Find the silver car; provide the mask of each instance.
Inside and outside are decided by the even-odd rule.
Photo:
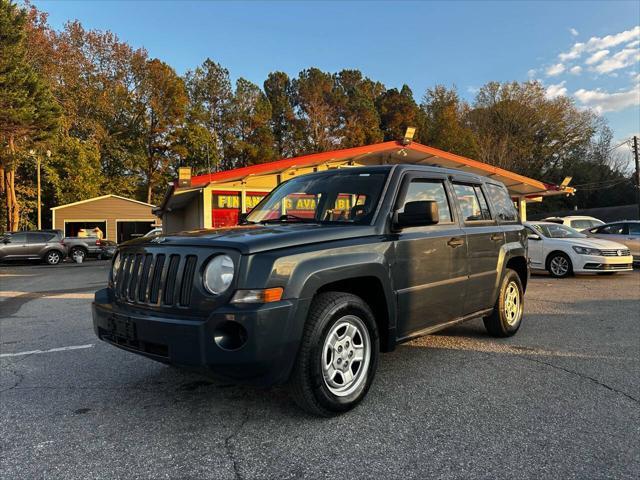
[[[0,261],[9,261],[16,260],[20,261],[29,260],[40,260],[50,265],[55,265],[61,262],[66,255],[66,249],[62,241],[60,232],[51,230],[49,231],[38,231],[7,233],[0,237]]]
[[[624,221],[614,222],[595,227],[588,230],[589,235],[595,237],[614,241],[625,245],[629,248],[634,259],[634,263],[640,263],[640,221],[634,220],[626,220]]]

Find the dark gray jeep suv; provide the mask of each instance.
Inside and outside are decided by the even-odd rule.
[[[113,261],[108,287],[96,293],[93,305],[94,328],[98,338],[131,352],[231,381],[265,385],[288,383],[297,403],[314,414],[331,415],[353,408],[366,394],[375,376],[379,352],[393,351],[397,344],[481,316],[489,333],[501,337],[514,335],[522,320],[524,291],[529,276],[525,232],[507,190],[501,183],[462,172],[431,167],[398,165],[331,170],[298,177],[279,185],[252,210],[237,227],[144,238],[121,244]]]

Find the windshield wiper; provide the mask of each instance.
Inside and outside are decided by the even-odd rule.
[[[278,223],[291,221],[295,221],[303,223],[317,223],[315,219],[312,219],[298,216],[291,214],[284,214],[277,218],[271,219],[262,220],[261,223],[265,224],[270,223]]]

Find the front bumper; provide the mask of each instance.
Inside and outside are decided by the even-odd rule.
[[[574,272],[587,272],[610,271],[631,271],[633,268],[633,258],[631,255],[615,257],[609,256],[581,255],[576,255],[573,263],[574,265]]]
[[[108,288],[96,292],[92,308],[94,331],[100,339],[125,350],[159,361],[199,372],[221,380],[259,385],[270,385],[284,383],[288,378],[296,357],[302,329],[297,317],[300,311],[299,306],[305,302],[288,300],[246,308],[227,305],[212,312],[208,317],[200,319],[184,318],[170,318],[119,305],[113,301]],[[243,346],[232,350],[223,348],[215,341],[216,334],[220,339],[220,327],[228,322],[241,326],[245,333]]]

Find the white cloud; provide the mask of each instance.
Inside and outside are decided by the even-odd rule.
[[[610,93],[599,89],[595,90],[590,90],[580,89],[573,94],[584,106],[592,108],[599,113],[622,110],[629,107],[640,105],[640,92],[636,87],[629,90],[615,93]]]
[[[579,32],[574,28],[570,28],[569,30],[572,35],[574,36],[578,36],[579,34]]]
[[[529,71],[528,69],[527,75],[530,80],[534,78],[536,76],[537,70],[535,69],[530,69]]]
[[[575,75],[579,75],[582,71],[582,67],[578,66],[574,66],[569,70],[571,74]]]
[[[547,76],[556,76],[560,74],[565,71],[565,67],[562,63],[558,63],[547,68],[546,72]]]
[[[545,96],[549,99],[553,99],[559,96],[567,95],[567,88],[563,85],[567,82],[563,81],[558,84],[550,85],[546,88],[546,92]]]
[[[609,73],[632,65],[640,60],[640,50],[634,49],[623,49],[611,57],[606,59],[596,66],[595,69],[598,73]]]
[[[640,35],[640,26],[637,26],[632,29],[612,35],[608,35],[604,37],[592,37],[585,43],[578,42],[567,52],[559,53],[559,58],[561,61],[572,60],[580,57],[582,53],[586,52],[588,53],[613,47],[622,43],[633,42],[637,40]]]
[[[630,43],[625,46],[625,48],[636,48],[640,46],[640,40],[636,40],[636,41]]]
[[[585,62],[588,65],[592,65],[599,62],[601,60],[609,54],[609,50],[600,50],[589,57]]]

